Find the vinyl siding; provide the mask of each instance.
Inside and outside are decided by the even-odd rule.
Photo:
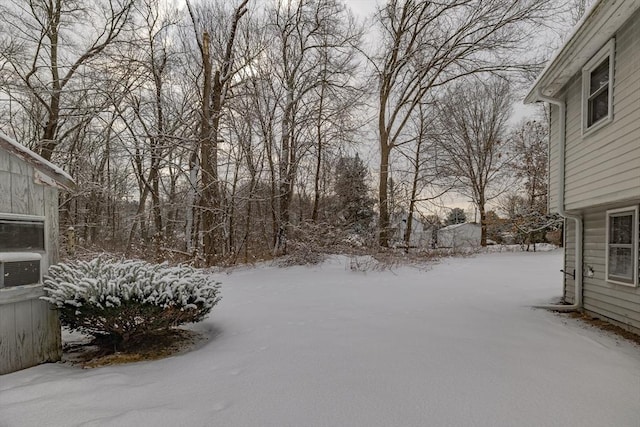
[[[590,266],[594,272],[594,277],[583,276],[583,295],[584,309],[589,313],[606,319],[615,324],[633,332],[640,334],[640,288],[621,285],[607,282],[605,277],[606,231],[606,210],[611,209],[632,206],[640,204],[640,199],[636,199],[601,207],[588,209],[583,212],[584,228],[584,246],[583,261],[585,274]],[[572,272],[575,253],[575,244],[574,225],[570,220],[567,224],[567,239],[565,268]],[[574,283],[570,276],[565,282],[565,290],[568,301],[573,302]]]
[[[566,302],[573,303],[575,302],[574,295],[575,297],[575,281],[569,274],[574,272],[575,264],[575,222],[572,220],[565,220],[564,226],[565,234],[564,249],[565,247],[564,271],[568,274],[564,274],[564,298]]]
[[[589,207],[640,198],[640,71],[640,13],[636,13],[616,34],[616,45],[614,62],[613,121],[596,131],[586,136],[582,136],[582,78],[580,74],[576,75],[565,88],[562,96],[567,102],[567,124],[565,191],[565,209],[570,210],[581,210]],[[552,112],[551,125],[550,206],[555,212],[558,198],[558,108],[553,108]]]

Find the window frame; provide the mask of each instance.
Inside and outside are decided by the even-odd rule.
[[[640,255],[639,252],[639,227],[638,216],[639,210],[638,205],[615,209],[607,210],[606,213],[605,269],[605,280],[610,283],[631,287],[638,287],[638,264]],[[631,282],[624,281],[620,280],[620,276],[610,276],[609,271],[609,256],[612,243],[610,243],[611,219],[614,217],[625,216],[629,213],[632,217],[632,241],[631,245],[632,257],[632,278]]]
[[[43,288],[42,278],[48,264],[48,254],[47,250],[49,243],[49,222],[45,216],[20,214],[14,214],[2,212],[0,215],[0,219],[44,222],[44,250],[27,251],[27,255],[40,254],[40,282],[36,284],[21,285],[17,286],[5,287],[0,288],[0,305],[10,304],[39,298],[45,295]],[[6,252],[4,250],[0,256],[7,257],[13,254],[19,256],[21,252]]]
[[[47,223],[45,216],[17,214],[0,213],[0,220],[15,221],[22,222],[37,223],[41,223],[43,227],[43,247],[41,248],[27,249],[29,248],[19,248],[15,249],[7,250],[0,249],[0,252],[6,253],[7,252],[33,252],[43,254],[45,254],[47,250],[47,238],[48,240]]]
[[[585,64],[582,70],[582,130],[583,136],[587,136],[611,122],[613,119],[613,96],[615,60],[615,38],[612,38]],[[608,100],[608,114],[591,125],[588,124],[589,116],[589,108],[591,95],[590,91],[591,81],[591,73],[601,65],[607,58],[609,61]]]

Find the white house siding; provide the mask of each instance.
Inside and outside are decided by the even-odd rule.
[[[582,83],[580,73],[565,87],[567,110],[566,172],[565,179],[565,209],[576,210],[640,197],[640,71],[640,14],[636,13],[616,34],[615,64],[613,98],[613,121],[591,134],[583,137],[582,132]],[[553,166],[551,180],[552,200],[557,200],[557,166]],[[554,108],[552,124],[557,122],[558,109]],[[553,133],[554,144],[557,151],[557,133]]]
[[[616,42],[613,99],[613,121],[586,137],[582,137],[582,76],[578,73],[557,96],[565,98],[567,104],[566,121],[567,125],[565,191],[565,209],[582,214],[584,219],[583,262],[584,268],[583,285],[583,302],[585,311],[607,319],[613,323],[640,334],[640,288],[609,283],[605,280],[606,210],[640,204],[640,71],[640,13],[636,13],[620,29],[615,36]],[[553,107],[551,111],[550,181],[550,208],[557,211],[559,173],[558,162],[559,150],[558,107]],[[565,222],[565,271],[572,272],[575,264],[575,229],[573,220]],[[567,274],[564,279],[564,297],[569,303],[574,301],[574,280]],[[593,278],[586,275],[589,267],[595,272]]]
[[[17,297],[0,301],[0,375],[48,361],[59,360],[61,355],[60,325],[56,311],[47,303],[37,299],[38,292],[30,292],[27,298]],[[34,167],[0,149],[0,214],[21,214],[45,217],[45,247],[47,253],[43,261],[43,270],[57,261],[58,224],[57,220],[58,202],[57,189],[34,182]]]
[[[610,283],[605,280],[606,226],[606,210],[640,204],[640,199],[634,199],[615,204],[583,210],[584,226],[584,248],[583,261],[585,274],[583,280],[583,301],[585,311],[600,317],[604,317],[616,324],[640,335],[640,288],[621,285]],[[567,241],[565,267],[566,271],[572,271],[574,265],[575,241],[572,221],[567,221]],[[574,282],[569,276],[565,281],[565,295],[568,302],[573,302],[574,288]],[[586,273],[590,266],[594,272],[594,277],[588,277]]]
[[[575,294],[575,281],[569,274],[573,273],[575,266],[575,223],[571,220],[565,220],[564,225],[565,238],[564,247],[564,285],[564,299],[568,302],[573,303]]]

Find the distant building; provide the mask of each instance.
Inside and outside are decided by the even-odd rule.
[[[433,247],[434,240],[435,228],[430,224],[426,224],[414,217],[412,220],[412,224],[409,245],[410,247],[421,248],[429,248]],[[405,241],[404,240],[407,227],[407,222],[408,218],[407,214],[401,214],[394,217],[392,222],[393,226],[393,241],[404,246]]]
[[[476,247],[481,245],[481,227],[479,224],[471,223],[462,223],[448,226],[437,231],[437,247],[444,248]]]

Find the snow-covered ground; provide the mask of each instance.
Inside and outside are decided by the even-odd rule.
[[[309,267],[242,269],[221,277],[223,299],[208,320],[194,327],[209,334],[210,340],[196,350],[162,360],[85,370],[64,364],[48,364],[0,377],[0,427],[55,426],[275,426],[367,426],[581,426],[640,427],[640,347],[563,317],[530,307],[535,304],[547,302],[560,294],[562,252],[493,253],[469,258],[447,259],[427,270],[408,266],[385,271],[351,272],[348,258],[334,257],[321,266]]]

